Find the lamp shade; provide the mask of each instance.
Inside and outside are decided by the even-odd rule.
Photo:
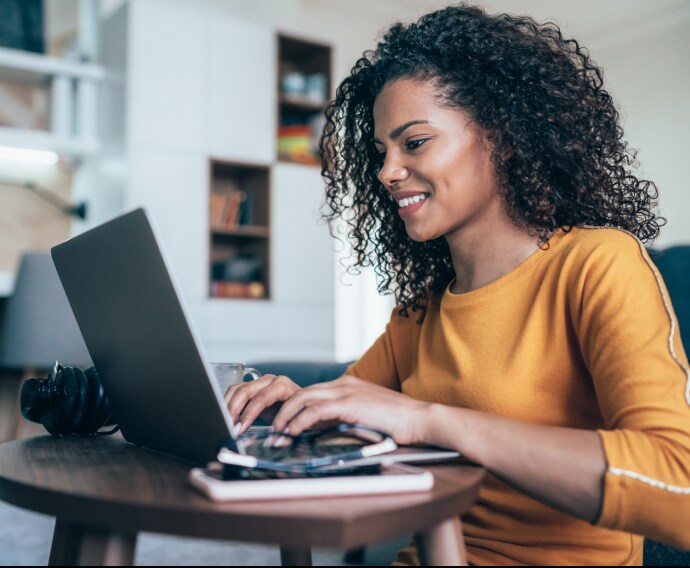
[[[65,365],[87,367],[91,365],[91,359],[58,276],[49,252],[28,252],[22,257],[16,280],[13,294],[7,301],[0,353],[0,366],[7,368],[26,369],[50,369],[56,360]]]

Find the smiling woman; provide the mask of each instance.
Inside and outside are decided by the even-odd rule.
[[[374,51],[366,52],[341,84],[329,108],[321,148],[328,220],[347,222],[356,267],[374,266],[382,291],[392,291],[399,302],[385,330],[368,351],[337,380],[301,389],[287,377],[271,375],[231,388],[226,397],[232,417],[246,426],[276,403],[283,403],[272,426],[295,437],[306,429],[334,421],[363,424],[388,433],[400,444],[430,444],[454,449],[490,471],[477,504],[462,519],[471,564],[607,565],[640,564],[643,536],[690,548],[690,528],[686,521],[690,495],[690,372],[667,291],[643,244],[655,239],[664,220],[655,214],[656,185],[635,175],[635,153],[627,147],[613,101],[603,86],[602,73],[576,41],[564,38],[557,26],[506,14],[488,15],[479,8],[459,5],[426,15],[414,23],[392,25]],[[399,554],[402,565],[419,562],[412,547]]]

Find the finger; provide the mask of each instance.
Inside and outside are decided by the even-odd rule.
[[[294,391],[286,381],[276,380],[270,385],[260,391],[249,400],[237,420],[241,423],[240,433],[246,430],[259,416],[262,412],[276,403],[281,402],[289,398]]]
[[[285,402],[273,421],[273,426],[276,431],[282,431],[294,418],[298,414],[305,408],[312,405],[321,400],[340,399],[343,395],[341,389],[337,388],[328,388],[328,389],[308,387],[300,390],[295,393]]]
[[[234,384],[230,385],[226,390],[224,394],[224,400],[227,404],[237,390],[243,390],[249,388],[256,387],[256,385],[265,385],[266,382],[271,382],[269,381],[277,376],[271,374],[267,374],[262,376],[258,379],[246,382],[241,382]]]
[[[305,407],[287,423],[286,427],[291,435],[299,435],[304,431],[318,424],[329,421],[339,421],[343,419],[342,407],[337,400],[319,400],[312,403]]]
[[[235,421],[249,400],[262,390],[271,384],[275,379],[276,375],[265,375],[264,377],[250,382],[234,385],[228,389],[224,397],[225,402],[233,421]]]

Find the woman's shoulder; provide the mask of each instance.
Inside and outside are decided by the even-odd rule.
[[[592,255],[601,256],[635,255],[639,257],[644,249],[644,244],[633,234],[623,229],[607,227],[595,227],[586,226],[582,227],[573,227],[559,238],[559,247],[564,249],[571,253],[579,253],[587,257]]]
[[[653,264],[644,245],[636,235],[622,229],[603,227],[575,227],[570,231],[562,235],[555,248],[556,256],[556,267],[562,274],[571,276],[576,281],[591,277],[599,278],[605,275],[616,280],[627,279],[638,280],[641,275],[653,273]]]

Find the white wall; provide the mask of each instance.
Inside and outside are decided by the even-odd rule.
[[[663,246],[690,242],[690,182],[684,168],[690,155],[690,36],[690,3],[686,3],[682,11],[660,28],[650,22],[620,43],[603,42],[596,52],[598,58],[605,67],[607,84],[620,106],[628,139],[632,147],[639,150],[638,158],[643,175],[656,183],[660,194],[660,211],[668,220],[656,244]]]

